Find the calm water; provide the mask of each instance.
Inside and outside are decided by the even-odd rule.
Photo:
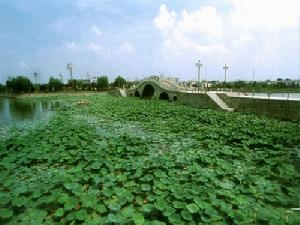
[[[15,122],[19,122],[42,119],[51,112],[51,110],[59,106],[59,102],[50,102],[52,101],[44,102],[29,102],[17,100],[18,99],[2,98],[0,96],[0,127],[2,127],[11,124]]]

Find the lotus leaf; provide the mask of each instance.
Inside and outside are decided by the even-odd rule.
[[[3,209],[0,209],[0,216],[2,219],[6,219],[12,217],[13,213],[13,211],[9,209],[5,208],[1,208]]]
[[[134,222],[135,225],[143,225],[145,221],[144,217],[142,213],[134,213],[132,216],[132,218]]]
[[[84,97],[92,104],[88,107],[76,107],[81,96],[57,96],[25,99],[21,101],[58,100],[66,105],[55,109],[47,119],[26,127],[13,126],[5,128],[6,134],[0,133],[0,210],[1,224],[92,224],[202,224],[299,224],[299,214],[288,209],[298,207],[300,199],[299,194],[300,177],[298,168],[299,160],[295,151],[300,142],[300,122],[284,121],[265,117],[234,112],[229,113],[205,109],[199,109],[174,103],[155,100],[141,101],[134,98],[119,98],[100,94]]]

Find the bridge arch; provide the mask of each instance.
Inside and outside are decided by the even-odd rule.
[[[174,96],[173,99],[173,101],[177,101],[177,96]]]
[[[166,92],[162,92],[159,97],[160,100],[169,100],[169,96]]]
[[[149,99],[154,97],[155,91],[154,87],[150,84],[149,84],[145,85],[145,86],[142,92],[142,98],[146,98]]]
[[[140,93],[137,91],[135,91],[134,96],[136,97],[140,97]]]

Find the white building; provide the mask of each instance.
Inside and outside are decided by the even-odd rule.
[[[95,76],[91,76],[90,79],[90,83],[96,83],[97,81],[97,77]]]

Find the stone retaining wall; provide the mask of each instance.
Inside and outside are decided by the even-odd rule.
[[[238,112],[245,112],[254,113],[260,115],[266,115],[272,117],[289,120],[293,120],[300,121],[300,101],[279,100],[271,99],[260,99],[240,97],[230,97],[225,94],[218,94],[219,97],[230,107],[234,108]]]
[[[180,93],[179,95],[178,93],[178,98],[176,102],[176,103],[186,105],[188,105],[200,108],[220,109],[218,105],[205,93]]]

